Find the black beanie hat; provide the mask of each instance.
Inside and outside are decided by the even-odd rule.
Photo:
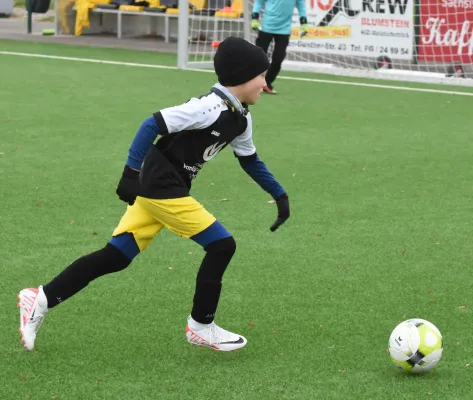
[[[236,37],[228,37],[220,43],[214,58],[214,68],[218,78],[219,83],[225,86],[236,86],[247,82],[254,78],[268,69],[270,65],[268,58],[263,50],[242,38]]]

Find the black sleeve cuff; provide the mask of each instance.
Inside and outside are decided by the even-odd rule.
[[[165,121],[160,111],[153,114],[153,115],[156,121],[158,127],[158,131],[160,135],[165,135],[169,134],[169,132]]]

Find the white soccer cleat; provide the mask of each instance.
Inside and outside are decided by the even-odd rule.
[[[205,346],[220,351],[233,351],[241,348],[245,346],[247,342],[247,339],[237,334],[228,331],[218,326],[213,322],[210,324],[201,324],[193,320],[190,316],[186,328],[186,336],[189,343],[196,346]]]
[[[33,350],[36,336],[44,317],[48,310],[47,305],[47,300],[41,285],[38,289],[30,288],[24,289],[20,291],[18,298],[19,301],[18,306],[20,309],[20,328],[19,330],[22,336],[21,342],[22,341],[26,350]]]

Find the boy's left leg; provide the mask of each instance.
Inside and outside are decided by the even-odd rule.
[[[238,349],[246,345],[246,338],[225,330],[215,324],[214,320],[221,292],[223,275],[236,250],[236,244],[234,239],[224,226],[199,203],[192,196],[178,199],[160,200],[147,200],[146,208],[150,214],[158,216],[158,221],[175,233],[182,237],[191,239],[202,246],[206,253],[197,274],[193,306],[186,329],[186,337],[191,344],[210,347],[216,350],[229,351]]]
[[[222,287],[222,280],[224,273],[236,250],[236,241],[218,220],[201,233],[190,238],[202,245],[206,253],[197,274],[193,305],[186,329],[186,336],[189,342],[194,345],[211,347],[216,350],[227,351],[235,350],[245,346],[248,341],[243,336],[224,330],[215,324],[214,320],[218,306]],[[211,241],[207,245],[202,239],[207,234]]]
[[[282,64],[286,56],[286,52],[289,42],[290,35],[283,35],[275,34],[273,35],[275,43],[274,48],[272,55],[271,65],[266,75],[267,86],[273,93],[277,93],[276,92],[273,87],[274,82],[281,69]]]

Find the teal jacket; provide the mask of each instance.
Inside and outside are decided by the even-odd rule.
[[[253,19],[258,19],[262,8],[264,8],[264,13],[261,24],[261,30],[267,33],[287,35],[291,33],[292,24],[292,20],[294,12],[294,8],[297,7],[301,23],[302,24],[307,23],[307,15],[305,3],[305,0],[255,0],[252,12],[253,14]]]

